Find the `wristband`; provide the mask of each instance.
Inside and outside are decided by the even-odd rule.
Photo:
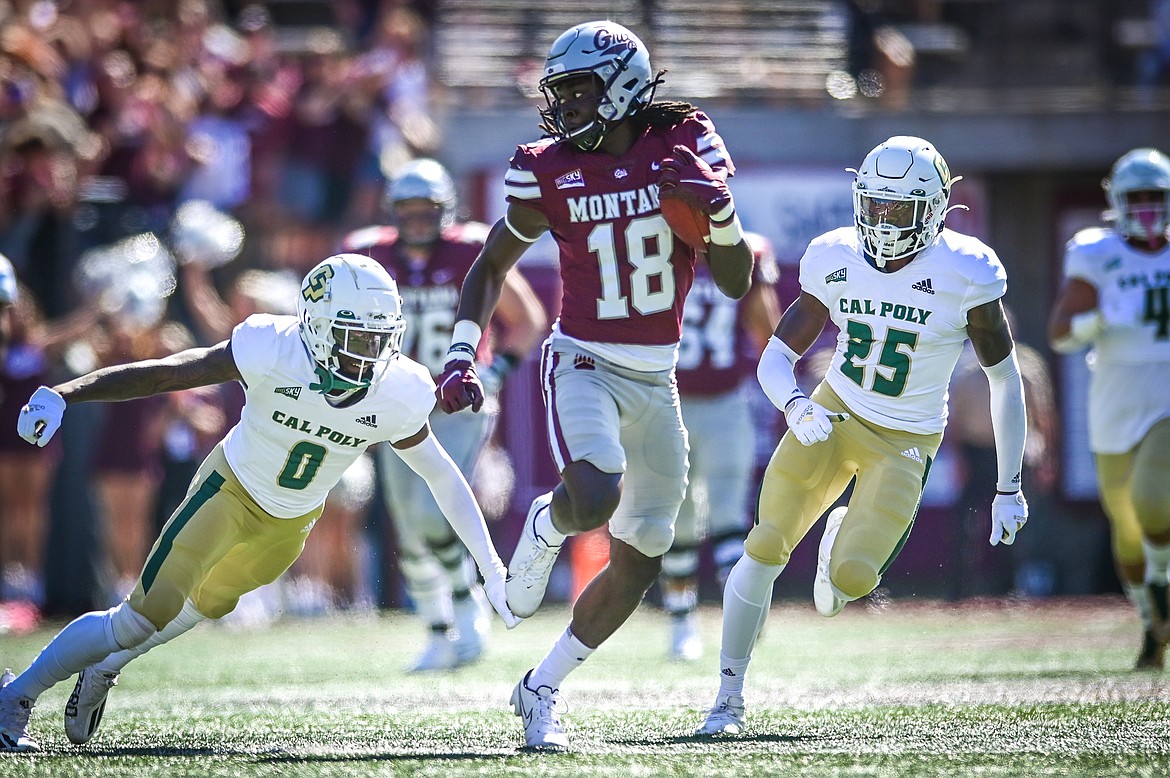
[[[726,221],[730,218],[729,222],[718,226],[714,217],[711,218],[710,239],[711,244],[726,246],[735,246],[744,240],[744,234],[738,216],[733,207],[729,205],[731,209],[730,217],[726,217],[720,221]]]
[[[447,353],[449,357],[459,354],[469,354],[470,358],[474,358],[482,333],[480,326],[468,318],[457,321],[453,329],[451,345]]]

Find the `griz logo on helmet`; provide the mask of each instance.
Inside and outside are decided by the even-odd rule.
[[[596,48],[594,52],[583,52],[592,54],[598,52],[606,54],[614,54],[631,49],[637,50],[637,42],[626,32],[614,33],[607,29],[603,28],[598,30],[594,36],[593,43]]]

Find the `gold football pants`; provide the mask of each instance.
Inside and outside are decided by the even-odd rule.
[[[129,601],[131,607],[161,629],[177,615],[189,597],[201,613],[214,620],[232,611],[242,595],[277,579],[300,556],[309,532],[322,511],[320,507],[301,517],[286,519],[276,518],[262,509],[235,478],[219,445],[209,454],[192,481],[185,499],[168,521],[150,553]]]

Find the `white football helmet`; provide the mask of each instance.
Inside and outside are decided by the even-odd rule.
[[[406,325],[402,312],[402,302],[395,281],[383,267],[370,258],[355,254],[338,254],[328,258],[309,271],[301,285],[301,293],[297,299],[300,335],[315,365],[319,382],[309,387],[325,395],[368,387],[376,380],[383,366],[399,354]]]
[[[455,184],[446,169],[434,159],[421,158],[410,161],[397,170],[388,183],[385,194],[384,207],[391,216],[395,217],[395,207],[400,201],[417,199],[428,200],[439,207],[434,233],[427,242],[433,241],[442,229],[451,225],[455,222],[457,200]]]
[[[932,243],[943,226],[952,185],[961,177],[952,177],[945,161],[930,143],[920,138],[909,136],[895,136],[880,144],[868,154],[859,169],[852,170],[856,175],[853,185],[855,224],[864,252],[880,269],[889,261],[913,255]]]
[[[1125,237],[1147,241],[1165,233],[1170,223],[1170,157],[1154,148],[1139,148],[1126,153],[1114,164],[1108,177],[1101,182],[1111,209],[1107,215],[1114,220],[1117,228]],[[1137,192],[1149,192],[1160,193],[1160,202],[1131,202],[1130,195]]]
[[[659,80],[652,71],[648,51],[640,39],[628,29],[612,21],[595,21],[577,25],[562,33],[551,46],[539,86],[549,106],[540,112],[546,129],[559,139],[567,139],[582,150],[591,151],[598,147],[610,128],[625,118],[633,115],[650,103]],[[551,87],[562,80],[592,73],[601,85],[601,97],[597,105],[595,121],[571,132],[565,125],[561,113],[560,102]]]

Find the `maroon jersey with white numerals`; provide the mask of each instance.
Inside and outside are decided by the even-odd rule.
[[[759,285],[773,285],[779,280],[779,271],[774,258],[770,254],[757,257],[751,293],[743,298],[734,301],[719,290],[706,263],[698,263],[694,284],[684,307],[683,330],[676,369],[679,392],[685,395],[717,395],[736,389],[744,379],[755,372],[760,347],[753,339],[746,326],[746,304],[750,296],[758,293]]]
[[[696,252],[674,236],[660,213],[657,186],[660,164],[678,144],[687,145],[714,168],[730,176],[735,169],[711,121],[700,111],[673,127],[647,127],[627,152],[618,158],[604,153],[580,151],[570,143],[547,140],[519,146],[505,179],[507,200],[543,212],[559,247],[562,288],[560,329],[570,337],[593,342],[651,345],[671,345],[680,339],[683,304],[694,278]]]
[[[442,372],[451,338],[463,282],[470,267],[482,248],[488,232],[488,226],[474,221],[444,228],[426,263],[413,263],[399,245],[397,230],[389,226],[376,226],[355,230],[342,240],[342,250],[369,256],[383,266],[396,281],[403,301],[403,314],[407,324],[401,352],[430,369],[432,377],[438,377]],[[489,356],[481,350],[477,361],[490,361]],[[490,338],[481,339],[484,349]]]

